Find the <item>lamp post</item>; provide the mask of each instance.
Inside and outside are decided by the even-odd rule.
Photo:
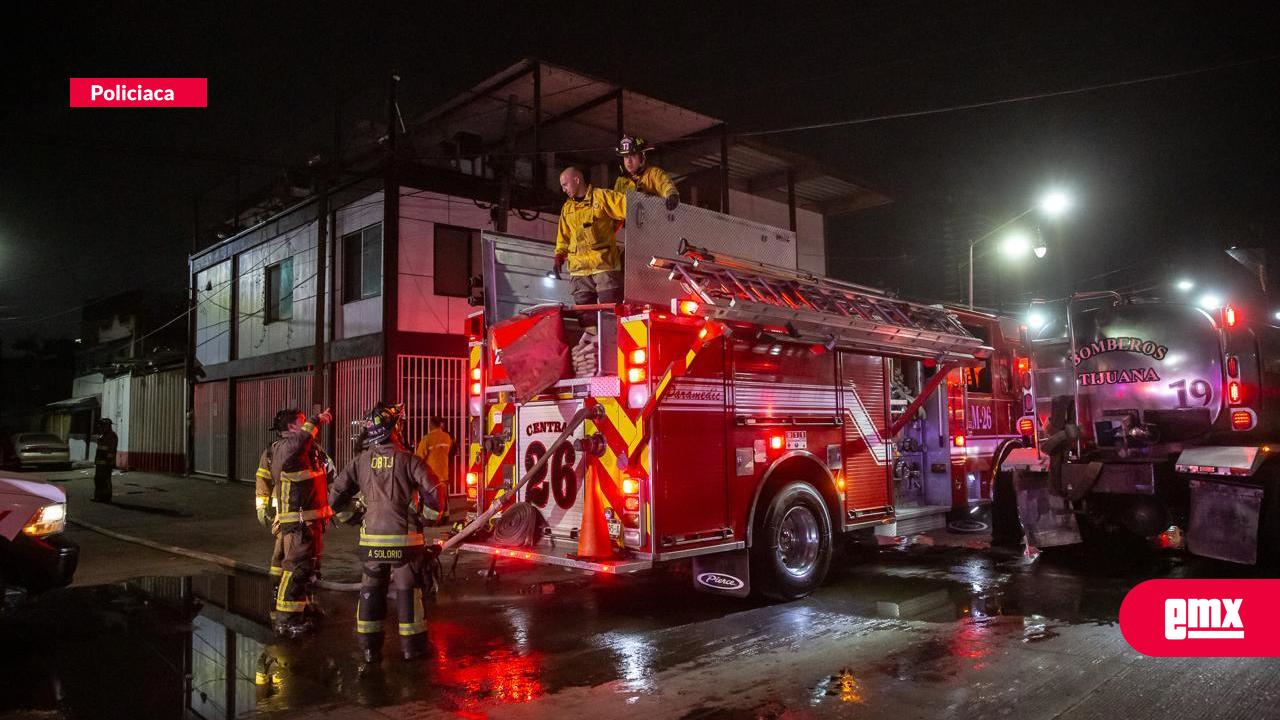
[[[1047,193],[1040,198],[1039,202],[969,243],[968,250],[968,309],[974,309],[974,249],[979,244],[1038,209],[1048,217],[1058,217],[1069,209],[1072,203],[1070,198],[1064,192],[1055,190]],[[1036,258],[1043,258],[1047,253],[1047,246],[1042,242],[1038,226],[1034,248],[1031,241],[1022,236],[1020,240],[1006,240],[1005,252],[1009,254],[1020,255],[1031,249]]]

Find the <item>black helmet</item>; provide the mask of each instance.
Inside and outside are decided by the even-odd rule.
[[[289,427],[297,418],[301,413],[301,409],[296,408],[286,408],[277,412],[274,418],[270,429],[275,432],[280,433],[284,433],[289,431]]]
[[[631,154],[643,154],[649,152],[650,149],[644,139],[636,136],[628,135],[624,135],[621,139],[616,149],[617,156],[623,156]]]
[[[365,446],[376,444],[384,444],[390,440],[397,425],[403,414],[403,406],[399,404],[386,404],[380,401],[366,416],[364,423],[365,427]]]

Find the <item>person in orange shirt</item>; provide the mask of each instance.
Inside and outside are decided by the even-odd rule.
[[[441,416],[432,416],[429,421],[429,432],[420,439],[414,454],[427,465],[437,485],[437,495],[441,500],[440,524],[448,525],[447,490],[447,481],[449,477],[449,458],[453,443],[453,439],[443,427],[444,421]]]

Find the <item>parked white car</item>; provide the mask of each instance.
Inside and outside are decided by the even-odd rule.
[[[71,464],[68,443],[55,435],[47,433],[17,433],[12,439],[16,462],[19,467],[38,467],[42,468],[67,467]]]
[[[61,488],[44,481],[0,475],[0,593],[6,584],[24,587],[33,592],[70,584],[78,562],[79,546],[63,535],[66,521],[66,495]]]

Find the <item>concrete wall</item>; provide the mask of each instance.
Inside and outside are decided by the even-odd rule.
[[[196,277],[196,359],[202,364],[209,365],[228,361],[230,346],[230,313],[232,286],[230,271],[231,261],[227,260],[198,273]]]
[[[317,257],[315,244],[317,224],[313,222],[243,252],[238,257],[238,289],[237,358],[245,358],[312,346],[314,338]],[[267,268],[288,258],[292,259],[293,287],[292,319],[267,322],[265,308]]]

